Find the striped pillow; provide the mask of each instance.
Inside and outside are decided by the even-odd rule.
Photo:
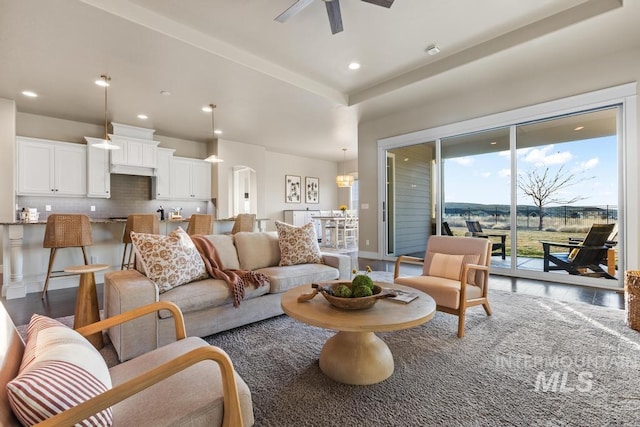
[[[111,381],[108,369],[100,353],[83,337],[75,331],[52,319],[34,314],[29,325],[26,346],[20,371],[17,377],[7,384],[8,398],[16,417],[25,425],[33,425],[104,392],[111,388]],[[110,426],[113,420],[110,407],[82,421],[79,425],[94,426]]]

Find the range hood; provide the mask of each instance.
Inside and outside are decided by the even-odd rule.
[[[109,135],[112,143],[120,147],[120,150],[114,150],[110,152],[110,173],[115,174],[135,175],[144,176],[154,176],[156,171],[157,163],[157,155],[156,153],[159,142],[153,140],[153,134],[156,130],[142,128],[114,123],[112,121],[113,134]]]

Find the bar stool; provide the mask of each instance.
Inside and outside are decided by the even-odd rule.
[[[193,235],[198,234],[209,235],[213,233],[213,215],[209,214],[192,214],[189,219],[187,230],[187,235]]]
[[[131,268],[133,255],[133,247],[129,247],[129,255],[127,259],[127,250],[132,241],[131,240],[131,232],[153,234],[159,234],[159,222],[158,217],[154,214],[132,214],[128,216],[123,235],[124,248],[121,266],[121,270],[126,269],[124,267]],[[128,261],[125,263],[125,259]]]
[[[89,264],[88,258],[86,253],[85,246],[89,246],[93,244],[92,233],[89,217],[83,214],[51,214],[47,220],[43,244],[43,248],[51,248],[49,259],[48,268],[43,290],[42,297],[44,299],[46,295],[57,249],[61,248],[78,247],[82,249],[85,265]],[[61,271],[57,271],[53,273],[61,273]]]
[[[235,221],[232,229],[231,234],[235,234],[242,231],[253,231],[255,227],[256,219],[256,214],[238,214]]]

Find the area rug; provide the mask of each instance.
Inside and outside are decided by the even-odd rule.
[[[465,338],[459,340],[456,335],[457,317],[438,312],[429,323],[407,330],[380,334],[392,351],[396,363],[393,376],[378,384],[367,386],[352,386],[337,383],[327,378],[319,369],[318,358],[323,345],[333,332],[303,324],[284,315],[204,338],[228,352],[237,370],[251,389],[257,426],[571,426],[637,426],[640,412],[640,334],[624,325],[624,311],[577,303],[569,303],[538,297],[499,291],[489,291],[494,316],[486,316],[481,306],[468,310]]]

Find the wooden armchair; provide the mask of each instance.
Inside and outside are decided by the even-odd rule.
[[[562,270],[572,275],[578,275],[596,277],[604,277],[608,279],[615,279],[615,259],[614,242],[610,240],[616,224],[593,224],[584,239],[571,239],[566,242],[558,242],[542,241],[544,258],[543,265],[544,271]],[[558,248],[564,248],[564,252],[552,252],[553,247]],[[607,265],[608,269],[604,270],[601,265]]]
[[[77,332],[85,337],[125,322],[147,315],[157,316],[157,310],[169,310],[173,314],[177,341],[113,367],[109,369],[112,387],[77,405],[45,420],[37,425],[48,426],[73,425],[110,407],[113,413],[113,425],[158,425],[163,424],[218,425],[233,427],[253,424],[253,411],[249,389],[244,382],[235,372],[231,361],[224,351],[207,343],[200,338],[192,337],[186,338],[183,316],[176,304],[165,302],[156,302],[78,329]],[[9,354],[22,358],[24,344],[13,339]],[[14,378],[20,362],[10,365],[12,372],[5,372],[4,366],[1,378]],[[19,425],[15,419],[6,425]]]
[[[491,311],[488,298],[488,287],[489,269],[492,245],[491,240],[484,238],[441,236],[430,236],[427,243],[425,258],[402,256],[397,258],[394,271],[394,283],[412,287],[427,293],[436,300],[436,310],[458,316],[458,337],[462,338],[464,334],[465,315],[467,308],[478,305],[482,305],[487,315],[491,315]],[[405,263],[410,264],[421,265],[423,269],[422,275],[418,276],[404,277],[400,276],[401,265]]]

